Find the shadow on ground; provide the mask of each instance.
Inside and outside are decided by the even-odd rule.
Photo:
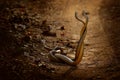
[[[109,43],[110,43],[114,50],[114,55],[116,56],[113,56],[115,61],[112,63],[120,64],[119,62],[120,60],[120,53],[119,55],[120,51],[120,35],[119,37],[120,33],[120,24],[119,26],[120,22],[119,24],[120,20],[120,1],[118,0],[113,1],[109,0],[104,1],[102,3],[104,4],[102,4],[100,12],[101,18],[103,22],[103,27],[105,31],[107,36],[108,36]]]
[[[110,79],[115,80],[119,79],[120,73],[119,69],[120,67],[120,61],[119,63],[120,59],[120,53],[119,55],[120,51],[120,24],[119,26],[120,22],[120,1],[118,0],[113,1],[109,0],[103,0],[102,3],[101,8],[99,12],[100,16],[101,14],[101,19],[103,26],[105,32],[108,38],[110,45],[111,45],[114,52],[111,54],[113,54],[112,58],[113,56],[113,60],[110,66],[110,67],[114,67],[113,71],[115,71],[115,72],[113,75],[112,73],[110,77],[109,78],[110,80],[112,80]]]

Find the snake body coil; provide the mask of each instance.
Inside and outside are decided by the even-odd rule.
[[[54,49],[50,51],[49,55],[48,55],[50,59],[56,61],[61,62],[61,60],[67,63],[67,64],[75,66],[75,65],[79,64],[79,63],[81,60],[83,55],[84,49],[84,41],[87,31],[88,18],[87,13],[83,11],[83,14],[82,14],[86,19],[86,21],[85,22],[77,17],[77,13],[75,11],[75,17],[78,21],[82,22],[84,26],[82,28],[80,32],[80,37],[77,47],[75,57],[75,59],[73,60],[70,58],[62,54],[55,53],[57,48]]]

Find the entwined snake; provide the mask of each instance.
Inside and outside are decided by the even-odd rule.
[[[70,65],[74,65],[72,66],[78,65],[82,58],[84,50],[84,41],[87,31],[88,17],[86,12],[84,10],[82,14],[85,18],[87,20],[85,21],[84,21],[78,18],[77,16],[77,12],[75,12],[75,17],[78,21],[82,22],[84,26],[82,28],[80,32],[80,37],[77,47],[75,57],[75,59],[72,59],[68,57],[65,55],[59,53],[59,54],[55,52],[58,50],[60,50],[60,47],[56,47],[50,51],[49,55],[48,55],[51,60],[59,62],[63,61],[64,62]]]

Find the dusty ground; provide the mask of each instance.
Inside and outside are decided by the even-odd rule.
[[[0,37],[1,35],[0,44],[1,44],[0,48],[1,52],[0,59],[1,64],[0,69],[0,76],[1,80],[6,80],[4,79],[11,80],[54,80],[88,80],[86,79],[95,80],[99,79],[102,80],[118,80],[120,75],[119,67],[120,68],[119,60],[120,54],[119,56],[120,49],[119,45],[120,41],[119,33],[120,27],[119,29],[120,11],[120,0],[113,1],[109,0],[103,1],[105,0],[75,0],[77,1],[69,0],[45,0],[47,1],[39,0],[26,0],[24,1],[1,1],[1,7],[0,5],[1,10],[0,15],[1,13],[0,20],[1,24],[0,29]],[[46,40],[47,45],[52,48],[57,45],[64,46],[74,40],[79,40],[79,32],[81,28],[82,24],[77,21],[74,16],[74,12],[77,11],[80,17],[83,10],[90,12],[89,19],[88,30],[87,35],[85,39],[85,48],[83,58],[79,65],[77,67],[73,67],[66,64],[51,62],[47,56],[50,50],[46,50],[40,40]],[[48,35],[46,36],[41,33],[45,30],[39,26],[46,26],[47,30],[50,25],[51,32],[57,35]],[[14,26],[17,24],[22,24],[22,29]],[[43,20],[47,20],[47,25],[42,25]],[[58,29],[64,26],[65,30],[60,30]],[[17,18],[12,16],[17,15]],[[72,50],[75,47],[73,46]],[[23,16],[19,18],[19,16]],[[23,26],[25,26],[25,30],[24,28]],[[70,49],[72,48],[67,48]]]

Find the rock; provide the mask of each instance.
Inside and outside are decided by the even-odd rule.
[[[79,40],[72,39],[71,42],[73,43],[77,43],[78,41]]]
[[[44,64],[41,63],[39,63],[38,66],[40,67]]]
[[[64,52],[63,53],[67,54],[68,52],[68,50],[66,49],[62,51]]]
[[[24,47],[28,48],[29,46],[25,44]]]
[[[88,51],[91,52],[97,52],[98,50],[94,48],[92,48]]]
[[[41,52],[39,53],[43,56],[47,55],[45,53]]]
[[[24,55],[28,57],[30,56],[28,52],[24,52]]]
[[[55,68],[51,68],[49,69],[51,73],[54,73],[55,72]]]
[[[67,54],[68,57],[72,59],[75,59],[75,54],[69,53],[71,54]]]
[[[57,53],[60,53],[62,51],[60,50],[56,50]]]
[[[38,64],[38,66],[43,68],[46,69],[46,65],[45,62],[42,62]]]
[[[14,28],[19,31],[22,31],[26,29],[28,27],[26,25],[20,24],[14,24]]]
[[[26,52],[24,52],[24,55],[32,60],[32,62],[35,62],[36,58],[35,57],[30,55],[30,53]]]

